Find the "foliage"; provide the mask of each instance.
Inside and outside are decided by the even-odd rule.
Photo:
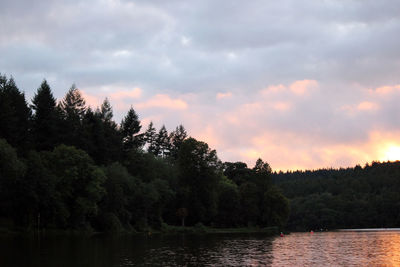
[[[32,120],[32,128],[33,140],[35,145],[35,149],[39,151],[46,150],[52,150],[60,141],[57,136],[60,134],[61,120],[61,110],[57,108],[56,101],[46,80],[44,80],[34,96],[31,107],[34,112]]]
[[[29,106],[23,94],[19,91],[13,79],[0,75],[0,222],[12,221],[15,226],[27,229],[83,229],[118,232],[126,230],[175,229],[180,232],[206,232],[213,231],[208,227],[240,227],[249,225],[266,226],[282,226],[286,221],[288,210],[287,199],[271,184],[271,167],[260,159],[252,170],[244,163],[221,163],[216,152],[205,143],[189,137],[184,127],[180,124],[169,135],[165,124],[157,131],[151,122],[144,133],[138,115],[132,107],[119,125],[113,121],[113,111],[109,100],[105,99],[99,108],[87,107],[80,92],[74,84],[58,104],[47,81],[43,80]],[[185,225],[176,228],[172,225]]]
[[[123,146],[126,152],[127,151],[128,151],[136,149],[141,148],[143,144],[143,134],[139,133],[142,126],[140,124],[139,118],[134,109],[131,107],[128,112],[124,119],[122,120],[121,125],[121,131],[123,139]]]
[[[31,117],[31,111],[26,102],[24,94],[19,91],[13,78],[8,79],[0,74],[0,138],[5,138],[12,146],[16,148],[19,153],[26,151],[29,147],[29,133]]]
[[[400,194],[400,162],[388,162],[380,163],[374,162],[370,165],[368,164],[364,167],[357,166],[353,168],[341,169],[324,169],[312,171],[300,171],[274,174],[273,179],[276,185],[280,187],[290,201],[291,209],[288,225],[290,229],[296,230],[352,228],[396,227],[400,226]]]

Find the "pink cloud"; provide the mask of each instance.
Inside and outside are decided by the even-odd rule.
[[[345,112],[347,115],[354,116],[360,113],[361,112],[370,111],[368,112],[375,111],[376,111],[380,109],[380,105],[374,102],[368,101],[364,101],[357,104],[351,105],[344,105],[339,108],[339,110]]]
[[[131,98],[129,99],[136,99],[140,98],[142,94],[142,90],[139,88],[133,88],[135,89],[127,90],[119,90],[114,92],[110,94],[110,98],[115,100]]]
[[[176,99],[172,99],[169,95],[163,94],[158,94],[144,102],[140,102],[134,105],[138,108],[141,109],[157,108],[161,108],[177,110],[182,110],[187,109],[188,105],[187,104],[184,100],[178,98]]]
[[[264,89],[259,92],[263,95],[266,95],[271,94],[283,92],[287,89],[286,88],[284,85],[280,84],[278,85],[273,85],[269,86],[265,89]]]
[[[374,94],[374,92],[380,95],[385,95],[390,94],[397,91],[400,91],[400,85],[396,85],[392,86],[385,86],[379,87],[372,91]]]
[[[80,90],[81,93],[87,105],[93,108],[100,106],[103,101],[105,97],[104,96],[100,96],[92,95],[83,90]]]
[[[116,94],[122,90],[117,91],[111,99],[113,107],[115,100],[125,104],[124,112],[132,105],[139,113],[144,131],[150,121],[154,121],[158,130],[164,123],[170,131],[182,122],[191,136],[208,143],[212,149],[216,149],[222,161],[244,161],[251,167],[259,157],[268,162],[274,170],[303,169],[313,169],[327,167],[345,167],[377,160],[395,159],[397,154],[400,160],[400,127],[397,133],[395,127],[388,128],[383,123],[386,114],[395,110],[394,97],[380,97],[381,92],[392,93],[399,89],[394,85],[390,89],[368,90],[368,88],[357,88],[356,93],[357,97],[341,97],[332,99],[332,95],[327,96],[317,89],[323,85],[314,80],[300,80],[286,85],[278,84],[252,94],[246,93],[231,97],[229,92],[220,92],[219,99],[231,98],[223,105],[215,105],[215,101],[210,101],[210,97],[219,97],[205,92],[175,95],[160,94],[138,98],[122,97],[125,93]],[[85,96],[88,103],[101,103],[105,96],[103,92],[100,99]],[[376,117],[383,119],[377,122]]]
[[[379,105],[375,103],[367,101],[363,101],[365,102],[362,102],[357,105],[357,109],[361,111],[371,111],[379,109]]]
[[[228,98],[232,97],[232,93],[230,92],[226,92],[224,93],[217,93],[216,98],[217,100],[221,99]]]
[[[303,95],[307,93],[311,90],[318,88],[318,82],[314,80],[299,80],[301,81],[296,81],[289,86],[290,89],[294,94],[299,95]]]
[[[202,141],[206,141],[210,148],[214,149],[220,144],[223,142],[218,136],[216,132],[216,131],[212,125],[209,125],[207,126],[196,133],[195,136],[197,139]]]
[[[272,104],[272,108],[279,111],[286,111],[290,109],[292,105],[290,104],[292,103],[286,102],[282,102],[278,101],[280,102],[276,102]]]
[[[318,82],[315,80],[297,80],[290,84],[291,85],[286,86],[282,84],[275,85],[271,85],[264,89],[260,91],[260,94],[264,96],[279,95],[284,95],[284,93],[289,92],[290,92],[296,95],[304,95],[308,93],[313,90],[317,89],[319,86]]]
[[[85,88],[84,90],[80,90],[87,104],[93,108],[97,107],[101,105],[105,98],[108,98],[112,105],[115,109],[120,111],[129,109],[132,100],[141,98],[142,92],[141,88],[135,88],[131,89],[127,86],[115,85],[109,85],[96,88]]]

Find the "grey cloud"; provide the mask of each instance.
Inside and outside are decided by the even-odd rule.
[[[74,81],[81,88],[94,88],[106,85],[121,84],[142,88],[147,96],[162,93],[178,96],[190,93],[199,94],[199,99],[190,103],[187,113],[199,113],[204,122],[189,121],[185,114],[173,112],[163,114],[167,124],[174,125],[185,121],[197,131],[212,124],[216,135],[225,140],[224,149],[234,145],[246,146],[249,139],[266,130],[298,133],[298,135],[311,136],[318,142],[347,143],[368,138],[368,132],[374,129],[390,130],[397,129],[399,109],[395,99],[377,99],[380,109],[373,112],[356,112],[351,116],[339,110],[341,106],[355,106],[361,101],[373,101],[367,94],[367,89],[400,83],[400,18],[400,2],[392,0],[306,1],[291,0],[275,1],[211,1],[112,0],[68,1],[16,1],[4,0],[0,12],[0,72],[13,76],[28,96],[32,96],[43,78],[47,78],[59,99]],[[227,112],[236,112],[239,106],[260,101],[258,91],[268,86],[280,84],[287,86],[295,80],[318,80],[320,89],[308,98],[298,99],[290,95],[282,95],[278,98],[266,99],[261,113],[249,118],[244,116],[243,124],[237,125],[224,121]],[[267,107],[273,101],[292,101],[294,105],[291,113],[275,112]],[[217,92],[233,92],[233,98],[218,102],[215,98]],[[142,117],[155,116],[155,111],[145,110]]]

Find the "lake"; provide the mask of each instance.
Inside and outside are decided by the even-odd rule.
[[[119,235],[68,236],[62,235],[31,236],[17,235],[0,235],[0,266],[39,266],[43,267],[50,266],[325,266],[400,266],[400,231],[350,231],[341,232],[292,233],[283,237],[270,237],[257,234],[243,234],[177,235],[172,236],[158,235],[147,236]]]

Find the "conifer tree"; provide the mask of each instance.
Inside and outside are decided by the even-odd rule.
[[[153,121],[152,123],[151,121],[144,135],[145,140],[148,145],[147,150],[150,153],[155,154],[156,144],[156,138],[157,136],[156,129],[153,125]]]
[[[82,120],[86,110],[85,101],[82,96],[79,90],[76,86],[77,85],[73,84],[65,96],[60,105],[64,114],[64,116],[68,119],[78,120]]]
[[[61,141],[58,138],[61,115],[59,110],[56,105],[56,101],[46,80],[44,80],[34,96],[31,107],[34,111],[33,118],[33,138],[35,146],[38,151],[45,150],[51,150]]]
[[[64,134],[63,139],[63,143],[68,145],[72,145],[77,147],[81,147],[85,144],[81,137],[83,129],[82,124],[83,119],[86,111],[85,101],[77,87],[73,84],[59,105],[63,115],[63,132]]]
[[[99,112],[100,113],[96,112],[100,118],[102,122],[102,126],[104,134],[105,141],[105,145],[104,152],[107,156],[105,156],[105,161],[101,163],[109,163],[114,162],[120,159],[121,154],[122,150],[122,138],[117,125],[113,120],[113,112],[111,104],[107,98],[103,102],[100,108]]]
[[[24,93],[20,92],[13,78],[8,79],[4,76],[0,76],[0,137],[4,138],[13,146],[17,148],[19,153],[28,151],[29,141],[29,132],[31,117],[31,111],[25,99]]]
[[[111,123],[116,124],[112,121],[113,115],[113,113],[111,105],[108,99],[109,98],[105,98],[100,108],[99,112],[101,116],[102,120],[108,123],[109,123],[113,122]]]
[[[155,144],[155,155],[163,157],[167,156],[169,153],[170,146],[170,142],[167,130],[166,129],[165,125],[163,125],[159,131],[157,135],[156,141]]]
[[[183,142],[187,137],[187,133],[183,125],[179,125],[170,135],[170,143],[171,141],[170,148],[170,156],[176,159],[177,159],[179,150]]]
[[[143,134],[139,134],[141,127],[139,118],[134,109],[131,107],[128,112],[124,119],[122,120],[120,129],[122,134],[123,140],[123,146],[125,151],[127,151],[140,148],[143,146]]]

